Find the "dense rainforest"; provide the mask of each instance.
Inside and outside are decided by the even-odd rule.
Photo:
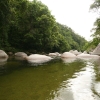
[[[11,52],[22,51],[27,51],[35,53],[40,52],[47,52],[45,53],[52,52],[62,52],[72,50],[70,49],[82,51],[84,50],[84,45],[87,44],[87,41],[81,36],[77,34],[69,27],[65,25],[63,25],[57,22],[56,21],[55,17],[53,16],[46,5],[45,5],[40,1],[35,0],[31,1],[25,0],[0,0],[0,49],[4,50],[8,52],[11,51]],[[100,24],[99,22],[98,26]]]
[[[92,28],[93,34],[91,36],[93,39],[90,41],[86,43],[85,47],[87,50],[88,51],[93,50],[100,42],[100,16],[98,17],[97,17],[96,21],[94,23],[94,27]],[[98,13],[99,16],[100,12],[100,0],[94,0],[93,4],[91,4],[90,9],[90,10]]]

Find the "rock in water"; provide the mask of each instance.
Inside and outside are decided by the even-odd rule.
[[[76,55],[72,53],[68,52],[65,52],[60,56],[64,58],[76,57]]]
[[[44,55],[37,54],[33,54],[31,55],[26,57],[26,60],[30,63],[44,63],[50,61],[52,58],[48,56]]]
[[[97,47],[96,47],[92,53],[94,55],[100,55],[100,42]]]
[[[0,50],[0,58],[8,58],[8,55],[2,50]]]

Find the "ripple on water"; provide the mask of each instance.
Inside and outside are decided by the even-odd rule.
[[[57,94],[59,95],[57,96],[55,96],[54,100],[100,100],[100,98],[96,95],[93,93],[92,88],[93,83],[95,80],[95,75],[94,68],[93,63],[92,65],[89,61],[86,66],[86,67],[81,69],[80,72],[76,72],[71,79],[68,80],[63,82],[62,87],[58,90]],[[99,91],[100,88],[98,88],[97,87],[100,87],[100,82],[98,86],[98,84],[96,84],[95,88],[96,86],[96,90],[99,94],[100,93],[100,89]]]
[[[69,63],[70,60],[67,62],[66,63],[60,60],[59,62],[54,61],[49,63],[46,63],[42,65],[36,66],[38,65],[31,66],[30,64],[19,62],[14,61],[14,62],[11,61],[7,62],[6,66],[4,67],[5,69],[1,69],[3,68],[1,67],[0,71],[4,72],[4,70],[7,69],[5,70],[10,73],[2,75],[0,77],[0,91],[1,89],[0,95],[0,99],[11,100],[53,100],[100,100],[99,93],[100,93],[99,88],[100,90],[100,84],[99,82],[95,82],[95,77],[96,77],[94,69],[94,66],[92,62],[91,63],[87,61],[88,62],[81,61],[71,60],[74,61]]]

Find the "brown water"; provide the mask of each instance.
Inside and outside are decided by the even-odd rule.
[[[96,60],[94,61],[90,60],[74,59],[55,59],[47,63],[41,64],[40,65],[34,64],[31,65],[24,61],[20,61],[13,59],[7,59],[9,60],[5,63],[1,63],[0,61],[0,100],[100,100],[100,75],[99,77],[100,69],[100,63],[99,65],[100,60]]]

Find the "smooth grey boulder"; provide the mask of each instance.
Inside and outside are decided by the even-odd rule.
[[[45,55],[35,54],[31,54],[31,55],[26,57],[25,59],[30,63],[44,63],[50,61],[52,59],[54,59],[50,57]]]
[[[6,51],[0,50],[0,58],[8,58],[8,55],[4,52]]]
[[[82,53],[76,56],[79,57],[87,57],[85,58],[90,57],[92,56],[89,54]]]
[[[96,55],[100,55],[100,42],[98,45],[91,54]]]
[[[68,52],[65,52],[60,56],[64,58],[76,57],[76,55],[72,53]]]
[[[100,56],[96,55],[86,54],[83,53],[76,56],[78,57],[82,58],[80,57],[85,58],[99,58]]]
[[[79,55],[78,54],[77,58],[87,61],[93,62],[99,59],[100,59],[100,56],[96,55],[86,54],[83,53]]]
[[[8,55],[2,50],[0,50],[0,67],[6,64],[8,57]]]
[[[15,56],[20,57],[26,57],[28,55],[26,53],[22,52],[19,52],[15,53]]]
[[[82,53],[80,52],[79,52],[76,50],[71,50],[68,52],[75,54],[76,56],[80,54]]]
[[[85,54],[87,54],[87,51],[82,52]]]
[[[53,53],[50,53],[47,55],[52,56],[60,56],[62,55],[57,52]]]
[[[23,52],[18,52],[13,55],[15,55],[15,59],[18,60],[25,60],[25,57],[27,57],[27,54]]]

